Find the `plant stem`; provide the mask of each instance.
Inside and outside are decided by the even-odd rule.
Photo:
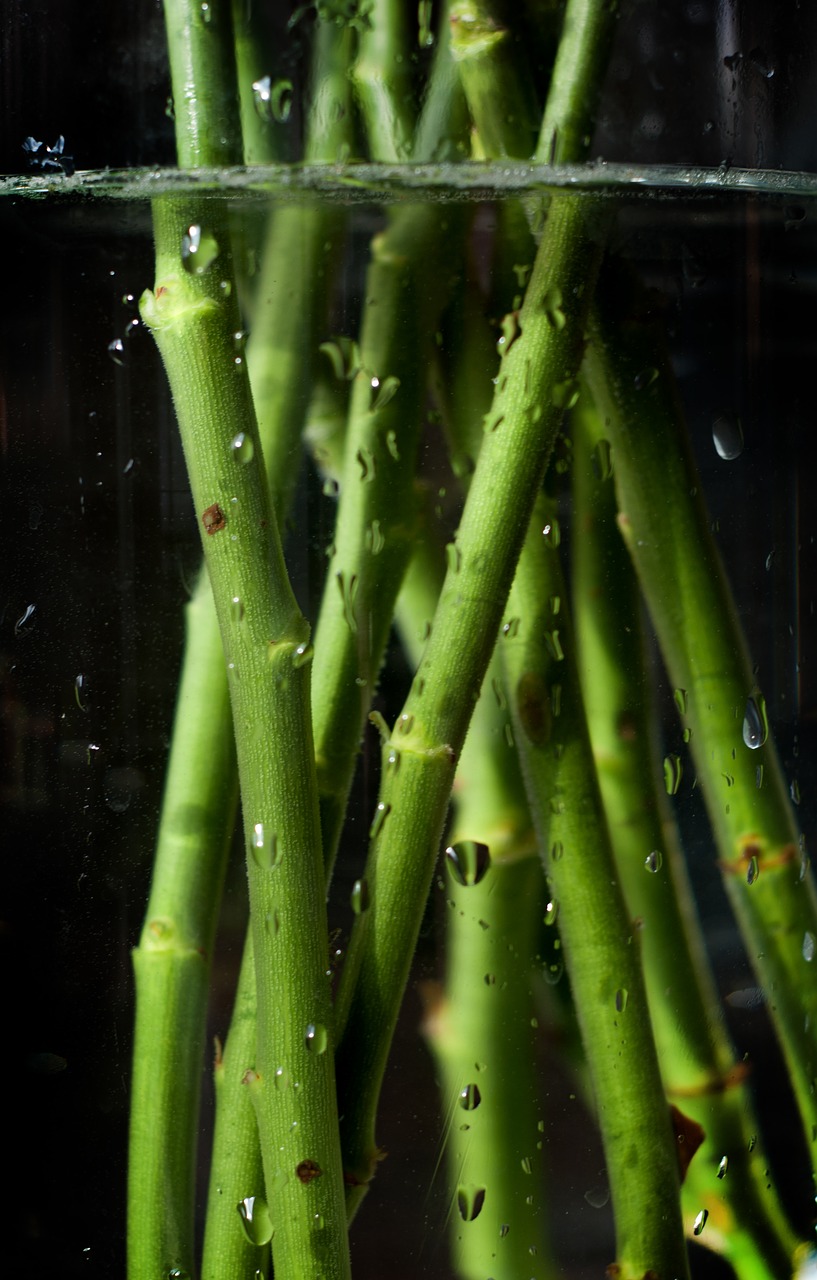
[[[567,197],[555,200],[520,315],[509,320],[506,347],[484,443],[459,530],[449,555],[449,565],[432,633],[403,712],[384,751],[385,769],[367,867],[371,906],[355,923],[339,991],[338,1024],[343,1030],[337,1057],[346,1175],[355,1182],[351,1200],[359,1200],[376,1164],[375,1113],[385,1064],[431,878],[458,755],[488,662],[524,529],[578,368],[585,312],[602,246],[596,209]],[[557,294],[565,299],[562,326],[550,323],[547,302]]]
[[[692,752],[712,825],[725,885],[781,1043],[812,1156],[817,1128],[817,1100],[813,1087],[813,1064],[817,1058],[817,987],[811,977],[808,939],[817,937],[817,904],[774,745],[765,739],[765,711],[704,509],[661,330],[629,275],[610,262],[592,319],[587,369],[598,408],[608,420],[619,509],[618,524],[637,571],[668,670],[683,706]],[[742,737],[740,728],[747,708],[752,721]]]
[[[557,524],[551,505],[540,497],[508,600],[513,619],[507,641],[502,642],[516,741],[554,905],[598,1112],[615,1218],[618,1274],[625,1280],[639,1279],[649,1272],[662,1276],[688,1275],[680,1211],[678,1156],[651,1031],[638,944],[617,880],[586,728],[565,589],[555,548]]]
[[[488,157],[499,159],[508,156],[527,158],[534,153],[538,115],[534,90],[525,58],[519,58],[513,46],[513,34],[498,17],[496,4],[489,0],[453,0],[451,7],[451,42],[452,56],[458,67],[462,85],[478,131],[480,150]]]
[[[268,501],[248,379],[242,365],[235,364],[235,313],[211,269],[186,274],[180,258],[181,238],[192,212],[165,199],[155,204],[156,287],[142,298],[142,315],[156,338],[171,385],[228,666],[246,836],[258,1003],[257,1056],[247,1082],[256,1111],[274,1231],[273,1257],[279,1280],[317,1268],[327,1277],[349,1276],[333,1074],[331,1006],[327,978],[327,942],[322,865],[309,710],[309,634],[286,577],[277,526]],[[199,224],[217,239],[224,234],[215,211],[203,206]],[[318,1212],[326,1225],[320,1232],[313,1226]]]
[[[416,521],[414,474],[430,340],[448,285],[452,242],[460,224],[455,212],[428,205],[403,207],[393,212],[386,231],[374,238],[367,280],[358,369],[352,386],[340,501],[332,554],[315,635],[313,710],[316,753],[327,864],[333,859],[354,770],[358,745],[382,660],[399,586],[413,547]]]
[[[177,163],[181,169],[241,164],[242,156],[238,95],[232,51],[231,0],[213,0],[200,4],[190,0],[163,0],[173,94]]]
[[[592,128],[619,14],[618,0],[568,0],[535,158],[540,163],[559,164],[580,162],[588,154],[592,140]]]
[[[211,739],[202,731],[210,718],[229,725],[229,703],[218,628],[207,624],[212,616],[209,581],[203,572],[187,610],[187,643],[150,896],[139,945],[133,952],[137,1008],[132,1078],[128,1194],[128,1269],[132,1280],[163,1274],[172,1266],[194,1274],[193,1218],[196,1138],[210,958],[237,796],[232,735]]]
[[[354,85],[367,131],[370,158],[375,162],[395,163],[409,159],[414,123],[413,88],[411,80],[411,66],[407,53],[409,48],[407,6],[400,0],[373,0],[367,15],[367,22],[359,37],[359,51],[353,67]]]
[[[219,1280],[227,1275],[232,1280],[252,1280],[265,1272],[269,1257],[268,1228],[263,1207],[256,1208],[263,1200],[264,1175],[256,1116],[243,1081],[249,1065],[256,1060],[256,1020],[255,973],[251,929],[247,934],[230,1030],[223,1051],[217,1058],[214,1073],[216,1104],[212,1170],[208,1194],[205,1240],[201,1273],[203,1280]]]
[[[585,397],[573,417],[574,451],[573,488],[576,523],[582,534],[574,542],[574,591],[578,648],[591,740],[617,865],[630,915],[643,920],[641,940],[645,981],[667,1095],[703,1128],[704,1140],[687,1171],[682,1190],[688,1235],[703,1208],[710,1216],[701,1241],[725,1255],[741,1280],[772,1280],[789,1272],[796,1242],[769,1181],[766,1156],[757,1141],[758,1128],[744,1066],[737,1062],[726,1034],[678,838],[665,793],[648,780],[660,776],[652,746],[642,636],[636,622],[640,604],[635,576],[615,526],[614,492],[600,417]]]

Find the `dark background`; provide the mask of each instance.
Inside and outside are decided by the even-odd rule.
[[[124,1178],[132,1004],[130,957],[144,909],[173,703],[185,600],[197,563],[197,537],[164,379],[149,339],[137,329],[124,336],[152,272],[148,211],[144,206],[63,204],[48,208],[5,198],[0,209],[7,303],[0,320],[0,505],[7,534],[0,576],[0,707],[2,731],[2,908],[4,1121],[13,1179],[2,1256],[30,1280],[57,1276],[106,1280],[124,1275]],[[813,829],[815,702],[813,415],[815,208],[805,201],[634,203],[619,218],[618,244],[669,297],[675,356],[703,480],[789,776],[800,778],[804,829]],[[815,16],[811,6],[688,4],[627,6],[604,95],[594,154],[610,159],[814,168]],[[0,3],[0,169],[23,171],[22,139],[30,134],[51,144],[61,132],[79,168],[173,163],[161,8],[159,4]],[[380,1140],[390,1151],[355,1235],[356,1276],[447,1276],[445,1180],[433,1171],[441,1127],[433,1069],[416,1031],[421,1009],[416,983],[439,972],[438,905],[431,903],[385,1095]],[[567,1276],[598,1276],[611,1255],[609,1216],[584,1198],[599,1183],[604,1161],[586,1118],[575,1119],[569,1084],[543,1035],[541,1071],[551,1097],[554,1218]],[[727,1008],[739,1053],[750,1053],[774,1165],[801,1230],[810,1231],[812,1208],[809,1175],[764,1010]],[[754,983],[723,904],[701,807],[688,775],[676,806],[723,995]],[[333,509],[306,468],[290,544],[290,566],[305,608],[316,599]],[[377,783],[377,745],[368,741],[332,905],[333,922],[348,930],[348,890],[359,869]],[[226,900],[211,1019],[213,1034],[225,1032],[245,913],[241,856],[236,856]],[[747,445],[740,459],[724,464],[711,445],[712,416],[724,409],[741,413]],[[384,715],[399,710],[408,674],[395,649],[380,687]],[[354,328],[354,288],[338,303],[337,330]],[[359,240],[365,244],[378,215],[359,210]],[[107,344],[123,336],[124,361],[114,365]],[[699,1262],[698,1276],[724,1274]]]

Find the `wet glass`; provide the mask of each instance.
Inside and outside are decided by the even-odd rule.
[[[104,1277],[124,1274],[125,1183],[133,1004],[131,956],[144,919],[183,642],[183,612],[199,570],[200,542],[166,377],[138,304],[154,273],[150,200],[160,192],[191,193],[173,174],[172,118],[160,10],[95,17],[76,52],[76,26],[31,2],[5,24],[6,55],[21,49],[28,76],[6,78],[0,213],[9,271],[2,323],[2,503],[9,533],[2,601],[2,827],[5,837],[6,1096],[16,1143],[7,1257],[23,1274]],[[303,175],[225,173],[202,180],[202,197],[229,213],[239,250],[247,333],[259,271],[258,232],[272,209],[335,207],[345,220],[344,249],[322,338],[328,378],[358,332],[369,244],[396,205],[429,203],[466,212],[470,281],[488,298],[496,282],[503,207],[569,187],[579,200],[600,199],[611,214],[610,246],[662,300],[672,363],[714,540],[723,561],[756,676],[735,716],[736,752],[776,742],[806,856],[814,818],[816,513],[811,435],[817,191],[810,164],[803,66],[811,20],[797,10],[792,31],[758,5],[738,20],[731,5],[685,4],[671,20],[651,6],[633,5],[609,69],[591,169],[560,178],[509,163],[422,173],[366,170]],[[445,967],[451,894],[490,883],[490,850],[478,841],[445,843],[438,862],[382,1100],[377,1140],[388,1153],[352,1233],[354,1275],[451,1277],[451,1241],[484,1214],[489,1201],[445,1172],[450,1126],[470,1123],[490,1098],[479,1061],[456,1097],[441,1096],[439,1074],[422,1029]],[[808,1155],[767,1010],[775,995],[759,986],[726,900],[684,723],[684,691],[674,689],[651,640],[648,678],[655,693],[659,776],[678,824],[726,1025],[738,1059],[746,1059],[771,1171],[800,1238],[809,1239],[814,1214]],[[615,1255],[609,1189],[600,1141],[564,1042],[567,977],[556,946],[559,902],[543,908],[539,976],[529,1003],[542,1122],[530,1143],[543,1151],[547,1178],[538,1190],[561,1277],[598,1276]],[[288,567],[301,608],[315,622],[333,539],[337,494],[313,433],[297,462],[297,488],[284,536]],[[377,810],[381,755],[376,727],[366,729],[330,899],[331,952],[339,968],[354,919],[369,908],[363,860]],[[207,1040],[228,1029],[248,906],[241,837],[232,850],[213,966]],[[418,467],[442,543],[452,540],[463,501],[432,395],[427,400]],[[390,726],[401,713],[414,668],[395,634],[390,642],[373,705]],[[578,536],[569,489],[572,431],[568,412],[554,458],[559,547],[569,565]],[[197,1228],[203,1228],[213,1104],[210,1063],[204,1061]],[[299,65],[294,52],[290,73],[269,87],[297,142]],[[728,1269],[704,1249],[713,1221],[695,1220],[694,1277],[728,1276]],[[186,245],[195,270],[218,270],[217,256],[199,234]],[[595,455],[596,474],[615,476],[615,450]],[[645,876],[662,874],[662,851],[644,849]],[[808,934],[801,945],[807,982],[815,944]],[[327,1032],[314,1024],[306,1034],[314,1052]],[[502,1229],[485,1278],[501,1266]],[[615,1012],[626,1015],[628,991],[616,987]],[[121,112],[108,111],[124,70]],[[489,383],[497,367],[485,365],[473,377]],[[493,973],[477,973],[474,981],[499,988]],[[303,379],[311,377],[312,352],[303,351]],[[252,443],[234,436],[237,461]],[[86,74],[67,76],[87,52]]]

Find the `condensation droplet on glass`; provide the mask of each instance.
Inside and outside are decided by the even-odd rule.
[[[551,393],[551,400],[554,407],[563,410],[573,409],[579,398],[579,382],[575,379],[569,378],[563,381],[554,384]]]
[[[204,274],[216,259],[220,252],[218,244],[214,236],[199,224],[191,224],[182,237],[181,250],[182,263],[184,268],[189,274],[196,275]]]
[[[697,1215],[693,1224],[693,1232],[694,1236],[699,1236],[703,1231],[709,1216],[708,1210],[702,1209]]]
[[[548,546],[555,549],[560,545],[561,537],[560,527],[558,521],[554,518],[543,526],[542,533],[545,541]]]
[[[515,638],[518,633],[520,622],[519,618],[511,618],[503,625],[502,630],[503,638],[510,639]]]
[[[792,801],[795,805],[799,805],[801,801],[801,794],[798,779],[792,779],[789,790]]]
[[[328,1033],[326,1027],[320,1023],[311,1023],[307,1025],[304,1041],[306,1049],[310,1052],[316,1055],[321,1055],[326,1051],[328,1044]]]
[[[666,791],[668,795],[673,795],[677,794],[681,782],[683,770],[681,761],[677,754],[670,753],[665,758],[663,764],[664,783]]]
[[[628,997],[628,992],[626,988],[619,988],[615,994],[615,1008],[617,1013],[623,1013],[627,1007]]]
[[[490,852],[487,845],[476,841],[464,840],[449,846],[445,853],[446,861],[452,878],[463,887],[470,887],[476,885],[485,877],[490,867]]]
[[[544,637],[545,645],[551,657],[556,661],[560,662],[564,660],[565,654],[562,646],[558,629],[544,632]]]
[[[747,884],[751,886],[755,883],[758,878],[760,871],[759,865],[757,857],[753,855],[750,859],[747,867],[746,876]]]
[[[402,713],[398,720],[397,725],[398,732],[399,732],[403,735],[409,735],[414,725],[414,716],[409,713]]]
[[[467,1111],[473,1111],[480,1105],[481,1099],[481,1094],[478,1085],[472,1082],[464,1086],[461,1090],[458,1096],[458,1103],[461,1108]]]
[[[673,693],[673,697],[677,710],[681,716],[686,716],[688,705],[688,698],[687,691],[682,688],[676,688]]]
[[[523,1172],[528,1175],[532,1175],[532,1160],[527,1156],[522,1158],[521,1157],[520,1166]]]
[[[723,1156],[718,1164],[717,1177],[722,1180],[725,1177],[728,1170],[728,1165],[729,1161],[727,1156]]]
[[[369,829],[369,835],[371,839],[375,839],[382,831],[388,816],[391,811],[391,806],[383,802],[379,802],[376,807],[375,813]]]
[[[659,374],[658,368],[653,367],[647,367],[636,374],[633,380],[633,384],[636,391],[641,391],[646,389],[657,381]]]
[[[112,361],[120,367],[124,367],[126,362],[124,343],[121,338],[116,338],[109,343],[107,349],[109,355]]]
[[[365,533],[365,543],[368,550],[375,556],[379,554],[384,548],[386,544],[385,538],[381,530],[380,522],[377,518],[371,521]]]
[[[446,545],[446,558],[448,569],[451,573],[459,573],[462,565],[462,555],[460,550],[454,542],[451,542]]]
[[[728,461],[737,459],[743,451],[744,443],[743,429],[740,417],[735,413],[720,413],[715,416],[712,425],[712,438],[717,453],[720,458]]]
[[[311,662],[314,656],[314,648],[311,642],[307,641],[298,645],[295,649],[292,660],[292,664],[294,668],[299,669]]]
[[[551,850],[551,857],[553,861],[558,861],[562,858],[564,850],[563,844],[560,840],[553,843]]]
[[[262,1246],[268,1244],[273,1235],[272,1221],[266,1201],[261,1196],[247,1196],[238,1203],[237,1208],[245,1235],[249,1243],[256,1246]]]
[[[563,307],[563,299],[561,290],[555,285],[547,291],[543,299],[543,303],[546,319],[551,328],[558,331],[563,330],[566,324],[566,317]]]
[[[755,693],[747,699],[742,728],[743,740],[748,748],[755,750],[761,747],[766,741],[768,737],[768,722],[765,701],[760,693]]]
[[[367,880],[364,878],[354,880],[350,895],[350,904],[353,912],[357,915],[362,915],[369,908],[369,889]]]
[[[591,456],[591,463],[594,475],[599,482],[603,483],[611,478],[613,470],[611,444],[605,439],[601,439],[594,445]]]
[[[555,898],[547,902],[544,918],[544,924],[547,926],[555,925],[558,917],[558,902]]]
[[[510,1230],[510,1225],[504,1223],[500,1225],[499,1232],[500,1238],[505,1238],[508,1234]]]
[[[661,869],[663,862],[663,856],[661,850],[652,850],[645,859],[644,865],[646,870],[651,873],[657,873]]]
[[[460,1185],[457,1190],[457,1206],[459,1214],[463,1221],[470,1222],[476,1219],[481,1212],[485,1201],[486,1189],[480,1186]]]
[[[371,389],[370,410],[374,412],[379,411],[389,404],[396,394],[400,386],[400,379],[393,375],[390,375],[381,380],[374,376],[371,380]]]
[[[233,438],[231,442],[231,455],[234,461],[240,464],[247,464],[251,462],[254,456],[254,444],[252,438],[244,432],[239,432]]]
[[[805,961],[809,963],[813,962],[815,951],[815,936],[807,930],[804,935],[802,946],[802,954]]]

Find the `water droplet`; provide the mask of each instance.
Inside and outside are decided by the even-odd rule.
[[[663,764],[664,782],[666,791],[668,795],[676,795],[679,789],[683,772],[682,764],[680,758],[675,754],[670,754],[665,757]]]
[[[190,1273],[184,1269],[179,1267],[171,1267],[167,1274],[167,1280],[191,1280]]]
[[[353,635],[357,634],[358,627],[355,612],[355,605],[358,583],[357,575],[353,574],[347,579],[345,574],[341,570],[336,576],[342,600],[345,620],[346,624]]]
[[[798,779],[792,779],[790,786],[790,795],[793,803],[799,805],[801,801],[801,794]]]
[[[448,847],[445,854],[448,867],[453,879],[463,886],[467,887],[476,885],[483,879],[490,867],[490,852],[487,844],[475,841],[465,840]]]
[[[376,478],[376,459],[370,450],[366,446],[361,446],[357,451],[355,457],[361,469],[361,474],[360,479],[365,483],[371,483]]]
[[[560,527],[558,522],[555,518],[544,525],[542,532],[545,541],[548,546],[555,549],[560,545],[561,537]]]
[[[673,693],[673,697],[678,713],[682,716],[687,715],[688,701],[687,691],[682,688],[676,688]]]
[[[492,986],[496,985],[496,975],[491,973],[484,974],[484,982],[486,986]]]
[[[397,724],[397,730],[403,735],[408,735],[413,728],[414,722],[414,716],[409,713],[402,713],[398,719]]]
[[[661,850],[653,850],[646,857],[644,865],[646,870],[651,873],[656,873],[661,869],[663,862],[663,856]]]
[[[719,457],[724,460],[733,460],[739,457],[743,451],[744,443],[743,429],[740,417],[735,413],[724,413],[717,414],[712,423],[712,436],[714,445]]]
[[[555,841],[551,848],[551,857],[553,861],[558,861],[562,858],[564,851],[563,843],[560,841]]]
[[[290,1078],[289,1074],[283,1066],[279,1066],[275,1071],[274,1076],[274,1082],[276,1089],[283,1090],[288,1089],[290,1085]]]
[[[182,237],[181,254],[183,267],[189,274],[200,275],[206,272],[218,256],[220,251],[219,246],[214,236],[198,224],[192,224]]]
[[[268,1244],[272,1238],[273,1232],[272,1221],[266,1201],[261,1196],[247,1196],[238,1203],[237,1207],[245,1235],[250,1244],[260,1246]]]
[[[693,1232],[694,1236],[699,1236],[702,1232],[708,1219],[708,1210],[702,1209],[697,1215],[693,1224]]]
[[[802,946],[802,954],[805,961],[809,963],[813,961],[815,953],[815,936],[807,930],[804,935]]]
[[[648,367],[641,371],[634,377],[633,384],[636,391],[641,391],[646,389],[657,381],[659,374],[658,368],[653,367]]]
[[[463,1087],[459,1094],[458,1099],[459,1106],[466,1111],[473,1111],[480,1105],[481,1099],[481,1094],[477,1083],[470,1083]]]
[[[557,287],[552,287],[546,293],[543,300],[546,319],[551,328],[560,331],[565,328],[566,321],[561,290]]]
[[[505,1238],[508,1234],[510,1230],[509,1224],[501,1224],[499,1230],[500,1238]]]
[[[270,76],[264,76],[252,84],[254,102],[257,113],[262,120],[286,123],[290,118],[294,93],[292,82],[287,79],[279,79],[273,83]]]
[[[371,388],[370,411],[375,412],[382,410],[394,397],[400,386],[400,379],[393,375],[390,375],[381,380],[374,376],[371,380]]]
[[[743,723],[743,740],[747,747],[754,750],[759,748],[766,742],[768,735],[768,722],[765,701],[760,693],[755,693],[747,699]]]
[[[280,853],[276,834],[268,836],[262,823],[256,823],[253,828],[250,841],[253,860],[260,870],[270,870],[277,866],[280,861]]]
[[[367,529],[365,535],[365,543],[368,550],[375,556],[381,552],[386,544],[385,538],[381,530],[379,519],[373,519]]]
[[[518,312],[514,311],[504,315],[500,326],[501,335],[496,345],[498,354],[504,357],[508,352],[521,333],[521,327]]]
[[[462,563],[462,555],[460,550],[454,542],[451,542],[446,545],[446,558],[448,570],[455,574],[460,571]]]
[[[727,1156],[723,1156],[719,1163],[717,1171],[717,1178],[722,1179],[725,1177],[728,1170],[728,1165],[729,1161]]]
[[[107,350],[110,357],[115,364],[123,368],[126,364],[124,343],[121,338],[116,338],[108,344]]]
[[[316,1055],[321,1055],[326,1051],[328,1044],[328,1033],[326,1028],[323,1024],[317,1023],[311,1023],[307,1025],[305,1036],[305,1048]]]
[[[560,958],[552,961],[545,965],[543,972],[543,976],[546,982],[550,985],[556,985],[561,978],[564,972],[564,963]]]
[[[251,436],[243,432],[239,432],[233,438],[231,442],[231,455],[234,461],[241,464],[246,464],[252,461],[254,454],[254,444]]]
[[[206,25],[210,25],[213,18],[213,12],[210,5],[207,0],[203,0],[200,6],[200,15],[202,22]]]
[[[300,669],[312,661],[314,656],[314,648],[311,642],[307,641],[297,646],[293,654],[292,662],[293,668]]]
[[[355,915],[362,915],[368,909],[370,901],[368,883],[365,878],[355,880],[353,884],[350,896],[350,904]]]
[[[605,1207],[609,1203],[610,1197],[610,1189],[608,1183],[601,1183],[584,1192],[584,1199],[593,1209],[600,1209]]]
[[[231,617],[235,623],[241,623],[245,615],[244,605],[240,597],[234,596],[231,601]]]
[[[617,1013],[623,1013],[626,1009],[628,998],[628,992],[626,988],[619,988],[615,994],[615,1008]]]
[[[551,657],[556,661],[564,661],[564,651],[561,643],[559,631],[555,629],[544,633],[544,637],[545,645]]]
[[[503,625],[502,630],[503,638],[510,639],[514,639],[518,633],[520,622],[519,618],[511,618]]]
[[[553,899],[547,902],[544,918],[544,924],[547,926],[555,925],[558,917],[558,904],[557,900]]]
[[[532,1175],[532,1163],[530,1157],[526,1157],[521,1158],[520,1164],[523,1172],[528,1175]]]
[[[377,805],[369,830],[369,835],[370,839],[375,839],[382,831],[387,818],[391,810],[391,805],[380,801]]]
[[[568,410],[574,407],[579,398],[579,382],[575,379],[569,378],[553,385],[551,396],[552,403],[557,409]]]
[[[758,878],[760,869],[757,857],[753,855],[750,859],[747,867],[746,878],[747,884],[751,886]]]
[[[600,482],[604,482],[610,479],[613,471],[611,445],[606,439],[601,439],[593,447],[591,458],[591,463],[595,477]]]
[[[457,1190],[457,1207],[461,1218],[467,1222],[475,1220],[482,1210],[485,1201],[486,1189],[482,1187],[460,1185]]]

